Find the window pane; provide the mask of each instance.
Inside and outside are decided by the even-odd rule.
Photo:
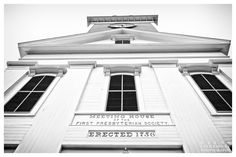
[[[130,44],[130,40],[123,40],[123,44]]]
[[[213,91],[203,91],[206,96],[212,104],[217,111],[232,111],[232,110],[223,99],[219,96],[217,92]]]
[[[33,90],[33,89],[39,82],[43,77],[44,76],[34,76],[36,77],[32,77],[21,90],[22,91],[29,91]]]
[[[122,40],[115,40],[115,44],[122,44]]]
[[[110,111],[121,111],[121,92],[109,92],[107,105],[107,109],[105,110]]]
[[[232,107],[232,92],[230,91],[218,91],[220,94],[231,107]]]
[[[32,92],[20,106],[16,111],[17,112],[26,112],[31,111],[31,110],[37,102],[41,96],[42,96],[43,92]]]
[[[203,75],[211,84],[215,89],[228,89],[217,77],[213,75],[203,74]]]
[[[110,85],[110,90],[121,90],[121,75],[117,75],[115,76],[111,76]]]
[[[121,106],[117,107],[107,106],[106,112],[107,111],[121,111]]]
[[[45,91],[47,88],[51,83],[55,77],[53,76],[45,76],[44,78],[34,90],[35,91]]]
[[[26,97],[29,93],[30,92],[18,92],[4,107],[4,112],[13,112],[20,104]]]
[[[194,80],[198,85],[201,89],[212,89],[212,88],[206,80],[199,74],[195,75],[192,75],[192,77]]]
[[[137,105],[136,92],[124,92],[123,95],[123,111],[137,111],[138,109],[137,110]]]
[[[134,76],[124,75],[123,76],[123,89],[126,90],[135,90]]]

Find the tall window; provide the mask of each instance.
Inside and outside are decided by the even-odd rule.
[[[46,90],[50,84],[51,84],[55,77],[53,76],[42,75],[40,76],[35,76],[30,79],[12,98],[5,104],[4,108],[4,112],[30,112],[34,106]]]
[[[111,77],[109,90],[108,99],[106,111],[138,111],[137,102],[135,85],[134,76],[126,75],[116,75]]]
[[[205,74],[193,74],[195,75],[191,75],[194,80],[198,85],[201,90],[212,104],[217,112],[232,112],[232,92],[218,79],[215,75]]]

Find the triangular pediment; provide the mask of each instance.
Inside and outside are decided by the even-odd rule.
[[[182,46],[184,49],[184,51],[192,51],[191,47],[195,48],[194,51],[198,49],[202,51],[204,50],[204,48],[208,51],[221,51],[226,54],[228,53],[228,49],[230,42],[229,40],[218,39],[212,38],[203,37],[169,33],[161,32],[154,32],[144,31],[129,29],[122,28],[120,29],[114,29],[105,31],[90,33],[79,34],[67,36],[46,39],[21,43],[19,43],[19,48],[21,51],[21,57],[27,54],[26,50],[31,53],[35,51],[40,52],[40,50],[50,52],[52,49],[54,53],[58,49],[61,53],[70,47],[71,50],[76,51],[76,50],[81,51],[85,49],[89,51],[89,49],[94,49],[90,46],[93,44],[96,45],[97,49],[99,49],[99,45],[103,48],[109,49],[110,48],[114,49],[115,48],[108,45],[114,44],[114,39],[125,38],[130,38],[132,43],[124,46],[126,47],[130,47],[135,50],[135,44],[137,47],[142,44],[151,47],[168,51],[168,46],[173,49],[169,49],[173,52],[174,47],[178,47],[179,52],[182,49],[178,46]],[[125,48],[122,49],[124,52]],[[209,44],[209,48],[207,48]],[[91,50],[94,52],[95,50]],[[199,46],[204,45],[201,47]]]
[[[92,33],[88,33],[78,34],[66,36],[51,38],[39,40],[27,42],[21,43],[19,43],[19,46],[51,46],[58,45],[56,46],[71,45],[79,45],[93,42],[105,40],[110,38],[112,36],[110,35],[118,34],[122,34],[122,30],[109,30],[107,31],[98,32]]]
[[[102,44],[106,44],[106,41],[110,40],[110,41],[114,38],[132,38],[133,40],[137,40],[141,41],[137,43],[142,43],[141,40],[145,43],[149,42],[152,43],[189,43],[213,43],[217,44],[224,43],[228,40],[209,38],[205,37],[193,36],[178,34],[169,33],[161,32],[155,32],[143,31],[128,29],[113,29],[115,30],[110,30],[106,31],[91,33],[78,34],[74,35],[59,37],[46,39],[34,41],[22,43],[20,43],[20,46],[59,46],[89,44],[93,44],[91,43],[97,44],[101,43]]]

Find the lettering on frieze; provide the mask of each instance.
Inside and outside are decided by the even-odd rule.
[[[156,134],[155,130],[89,130],[88,133],[88,137],[99,138],[139,138],[137,137],[144,138],[155,137],[156,135]]]
[[[149,113],[141,114],[107,114],[104,113],[100,114],[76,114],[71,124],[71,125],[76,126],[168,126],[173,125],[170,115],[152,114],[154,113],[148,114]]]

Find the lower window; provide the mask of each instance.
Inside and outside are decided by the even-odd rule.
[[[221,113],[228,112],[232,112],[232,93],[215,75],[207,74],[193,74],[191,76],[196,83],[207,98],[211,103],[217,112]]]
[[[55,76],[40,75],[41,76],[35,76],[30,79],[12,98],[5,104],[4,108],[4,112],[7,113],[13,113],[26,112],[30,112],[41,97],[52,82],[54,80]]]

